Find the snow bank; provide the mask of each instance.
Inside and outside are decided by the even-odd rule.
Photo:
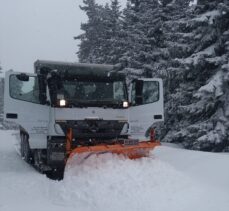
[[[156,157],[144,158],[140,160],[130,160],[110,154],[104,154],[106,155],[92,156],[81,164],[77,165],[73,160],[66,170],[65,178],[61,185],[62,187],[58,195],[58,201],[61,201],[74,207],[80,205],[81,210],[155,210],[187,210],[191,203],[199,199],[196,193],[201,191],[193,185],[191,180],[180,172],[176,171],[173,167],[161,161]]]
[[[94,210],[103,211],[107,210],[112,211],[133,211],[138,210],[145,211],[160,210],[179,211],[191,211],[195,210],[208,211],[213,211],[217,210],[224,211],[228,210],[229,204],[229,171],[227,167],[229,160],[229,154],[216,154],[190,151],[163,146],[159,147],[153,151],[151,157],[133,161],[109,154],[105,154],[98,156],[92,156],[79,165],[75,156],[68,165],[65,174],[64,180],[59,182],[50,180],[37,172],[23,161],[15,151],[14,146],[15,137],[11,135],[11,132],[0,131],[0,211],[30,210],[37,211],[45,210],[52,211],[71,211],[75,210],[84,211],[90,211]]]

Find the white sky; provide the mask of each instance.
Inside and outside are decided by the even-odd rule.
[[[36,59],[67,61],[77,61],[77,42],[72,38],[81,33],[80,28],[81,22],[85,22],[87,17],[79,8],[80,3],[82,6],[82,0],[0,0],[0,63],[4,71],[10,69],[17,71],[33,72],[33,64]],[[108,0],[97,0],[98,3],[111,2]],[[126,0],[120,0],[120,1],[124,7]]]

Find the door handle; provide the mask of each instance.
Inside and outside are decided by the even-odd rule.
[[[11,119],[17,119],[18,118],[18,114],[16,113],[7,113],[6,116],[6,118]]]
[[[162,115],[154,115],[154,119],[162,119]]]

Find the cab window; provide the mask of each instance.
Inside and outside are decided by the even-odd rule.
[[[155,81],[144,81],[143,88],[143,104],[153,103],[159,100],[159,82]]]
[[[39,90],[38,81],[37,77],[33,76],[27,76],[29,77],[25,80],[20,80],[18,77],[18,75],[12,75],[11,74],[9,83],[10,85],[9,89],[10,91],[10,96],[15,99],[29,102],[36,103],[40,103],[39,100]]]
[[[136,80],[132,82],[131,101],[133,106],[148,104],[153,103],[159,101],[159,82],[157,81],[150,81]]]

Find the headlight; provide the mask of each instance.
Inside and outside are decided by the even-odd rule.
[[[127,108],[129,105],[127,101],[124,101],[123,104],[123,108]]]
[[[66,106],[66,100],[64,99],[62,99],[58,102],[60,103],[60,107],[62,107]]]

